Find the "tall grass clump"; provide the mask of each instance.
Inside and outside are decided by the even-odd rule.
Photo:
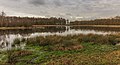
[[[28,45],[38,45],[44,47],[49,49],[47,50],[70,50],[80,48],[82,47],[79,42],[75,39],[73,39],[63,36],[58,36],[54,35],[56,36],[48,36],[44,37],[40,36],[41,37],[32,38],[28,39]]]

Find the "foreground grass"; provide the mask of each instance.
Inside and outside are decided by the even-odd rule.
[[[120,63],[120,46],[118,46],[114,44],[111,43],[114,43],[119,42],[119,36],[107,36],[93,35],[89,34],[91,35],[85,35],[87,36],[82,35],[72,36],[49,36],[45,38],[46,37],[36,37],[35,39],[33,38],[27,40],[27,45],[24,50],[19,49],[15,50],[6,51],[0,52],[0,65],[119,65]],[[20,42],[17,38],[15,44],[19,44]],[[117,42],[116,40],[117,37]]]
[[[34,64],[39,65],[116,65],[120,64],[120,50],[119,46],[107,45],[101,45],[89,43],[83,43],[81,44],[84,48],[77,50],[72,50],[68,51],[70,50],[64,51],[47,51],[43,50],[43,47],[35,46],[27,46],[25,50],[20,50],[12,51],[12,53],[10,55],[9,59],[5,60],[5,57],[1,59],[3,59],[4,60],[0,62],[1,64],[5,64],[8,65],[6,64],[21,65],[36,65]],[[6,54],[7,56],[7,53],[4,53],[3,56]]]

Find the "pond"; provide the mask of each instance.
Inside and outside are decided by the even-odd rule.
[[[57,35],[65,36],[67,35],[71,35],[86,34],[101,34],[99,35],[113,34],[120,33],[120,28],[113,28],[107,27],[109,28],[105,27],[92,27],[80,26],[72,27],[68,26],[62,27],[64,26],[59,26],[57,27],[43,27],[30,29],[20,30],[21,29],[17,30],[0,30],[0,51],[9,50],[13,48],[19,48],[24,49],[24,45],[25,47],[26,43],[17,44],[13,44],[13,43],[16,38],[19,39],[25,38],[25,39],[34,37],[38,36],[42,36]]]

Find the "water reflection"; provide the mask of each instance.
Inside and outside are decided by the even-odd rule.
[[[15,34],[9,34],[7,35],[1,35],[0,38],[0,48],[1,52],[3,50],[9,50],[14,47],[15,48],[21,47],[22,48],[24,44],[16,45],[13,44],[13,43],[16,38],[21,39],[24,37],[19,34],[13,35]]]
[[[24,39],[38,36],[42,36],[55,35],[59,35],[63,36],[70,35],[85,34],[92,34],[90,33],[95,34],[100,34],[104,35],[109,34],[115,34],[120,32],[120,29],[118,28],[106,28],[102,27],[104,28],[95,27],[97,28],[93,27],[73,27],[67,26],[65,27],[46,27],[34,29],[20,30],[0,30],[0,51],[7,50],[9,50],[13,48],[19,48],[23,49],[26,44],[26,43],[23,42],[19,44],[15,44],[13,43],[16,38],[21,40],[22,38],[26,38]]]

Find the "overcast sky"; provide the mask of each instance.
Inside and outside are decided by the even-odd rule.
[[[108,17],[115,16],[120,14],[120,0],[0,0],[0,8],[1,12],[2,10],[6,12],[7,15],[25,16],[34,16],[51,17],[61,17],[65,18],[72,19],[91,18]]]

